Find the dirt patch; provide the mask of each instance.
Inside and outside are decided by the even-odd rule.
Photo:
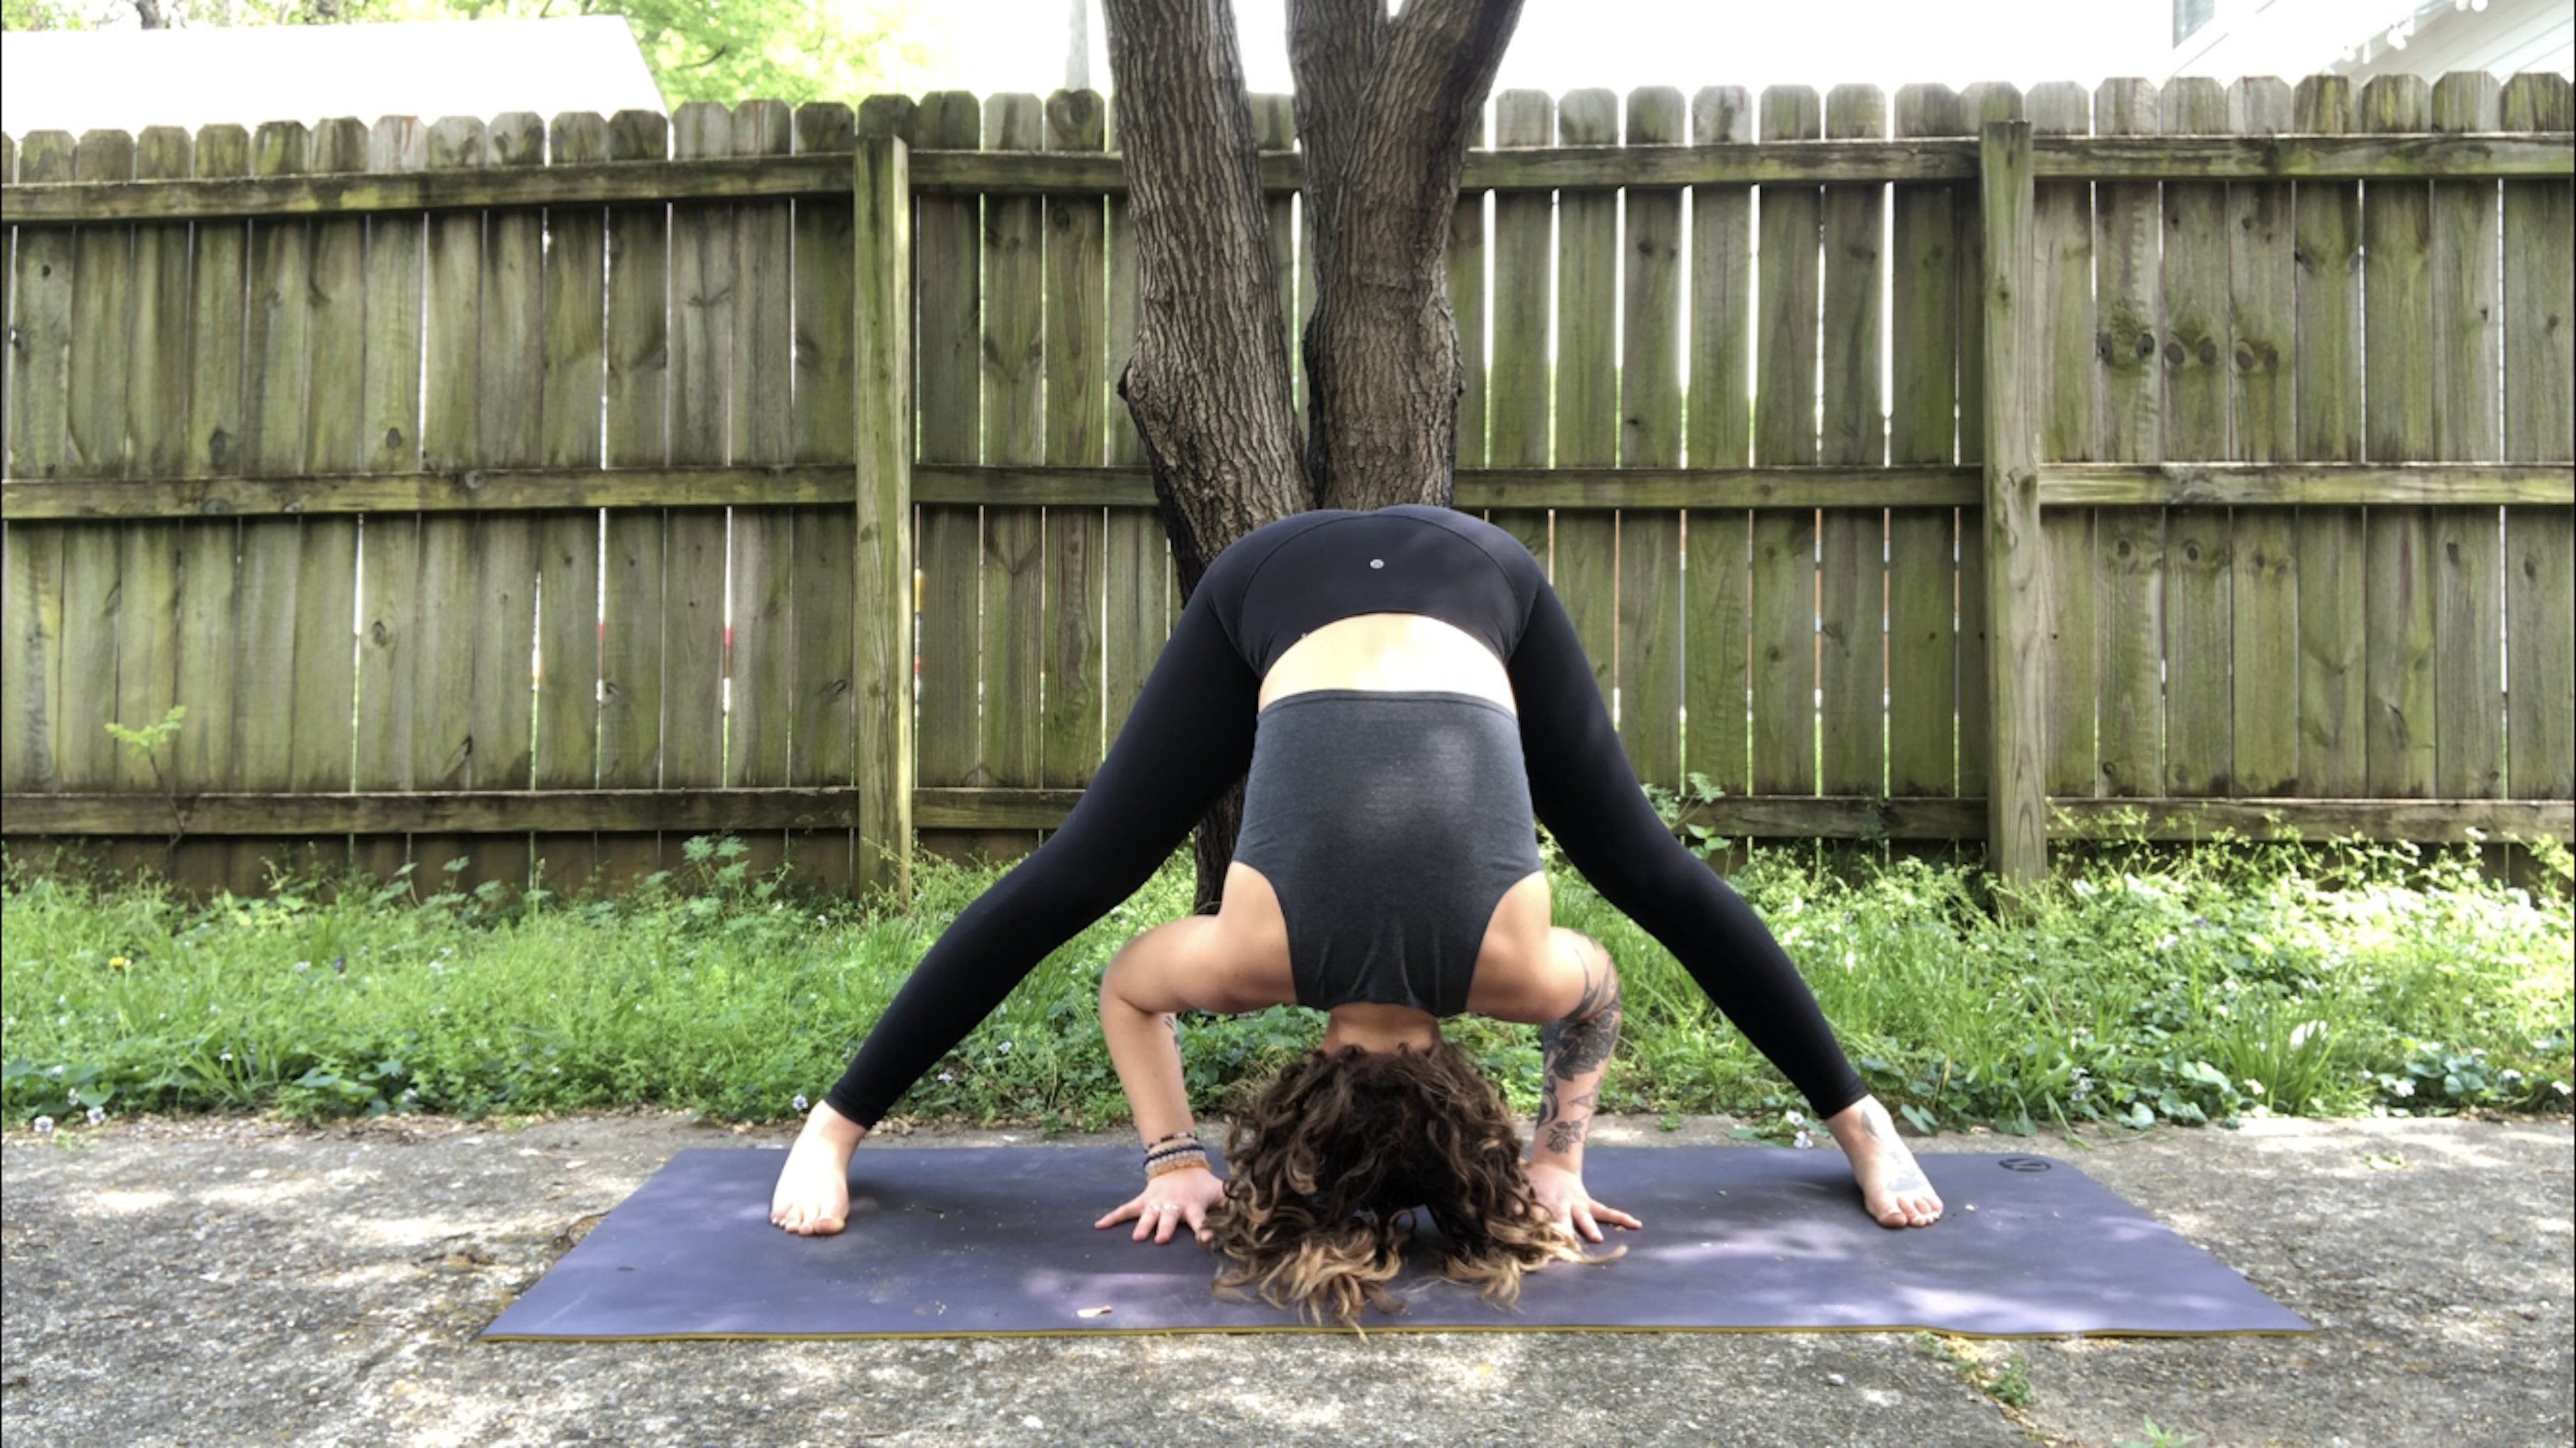
[[[688,1146],[776,1147],[784,1133],[700,1128],[675,1115],[620,1115],[509,1125],[412,1118],[310,1130],[248,1120],[138,1121],[44,1139],[9,1133],[0,1208],[0,1396],[11,1446],[121,1444],[1145,1444],[1250,1438],[1272,1448],[1312,1444],[2118,1444],[2150,1417],[2210,1444],[2566,1444],[2576,1432],[2571,1216],[2576,1216],[2576,1134],[2567,1122],[2288,1122],[2107,1140],[2096,1151],[2038,1142],[2150,1210],[2326,1331],[2301,1339],[2085,1340],[1926,1347],[1908,1334],[1518,1334],[1032,1339],[956,1342],[481,1344],[479,1329],[675,1151]],[[1720,1144],[1729,1122],[1699,1119],[1672,1133],[1640,1121],[1603,1122],[1596,1140]],[[1047,1145],[1032,1133],[919,1132],[906,1145]],[[2001,1150],[1997,1138],[1944,1137],[1929,1149]],[[2017,1372],[2029,1389],[2026,1408],[1990,1397]]]

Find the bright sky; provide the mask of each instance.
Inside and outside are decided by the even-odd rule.
[[[2165,0],[1635,0],[1528,0],[1496,87],[1564,90],[1599,85],[1622,91],[1645,85],[1805,84],[2008,81],[2074,80],[2090,85],[2108,74],[2146,72],[2165,57]],[[1053,90],[1063,83],[1073,0],[936,0],[916,10],[943,31],[951,66],[937,83],[980,92]],[[1234,0],[1249,87],[1257,93],[1292,90],[1285,45],[1285,0]],[[1093,86],[1108,89],[1104,34],[1096,0],[1089,0]]]

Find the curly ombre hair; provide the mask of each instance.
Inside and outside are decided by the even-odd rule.
[[[1291,1065],[1228,1130],[1225,1203],[1211,1218],[1214,1249],[1228,1260],[1215,1281],[1220,1293],[1249,1288],[1265,1301],[1317,1320],[1353,1325],[1366,1307],[1400,1313],[1403,1304],[1385,1289],[1398,1272],[1416,1211],[1437,1229],[1443,1276],[1476,1286],[1488,1301],[1507,1308],[1516,1302],[1522,1275],[1554,1261],[1607,1261],[1619,1252],[1588,1258],[1538,1203],[1522,1161],[1520,1138],[1499,1091],[1454,1045],[1440,1040],[1424,1051],[1367,1052],[1354,1047],[1315,1053]]]

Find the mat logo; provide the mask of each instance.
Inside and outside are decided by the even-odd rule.
[[[2004,1170],[2025,1173],[2043,1173],[2052,1169],[2052,1163],[2044,1159],[2024,1156],[2008,1156],[1999,1159],[1996,1164]]]

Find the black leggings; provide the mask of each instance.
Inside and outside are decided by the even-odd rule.
[[[872,1127],[907,1089],[956,1046],[1047,954],[1124,901],[1174,852],[1203,813],[1249,767],[1257,712],[1259,682],[1216,618],[1204,588],[1185,611],[1104,762],[1061,828],[958,916],[922,960],[825,1099],[839,1114]],[[1794,966],[1748,905],[1668,830],[1654,812],[1627,762],[1573,627],[1552,592],[1542,592],[1507,666],[1517,706],[1533,807],[1575,868],[1608,900],[1672,952],[1714,1003],[1802,1092],[1818,1117],[1832,1116],[1867,1094]]]

